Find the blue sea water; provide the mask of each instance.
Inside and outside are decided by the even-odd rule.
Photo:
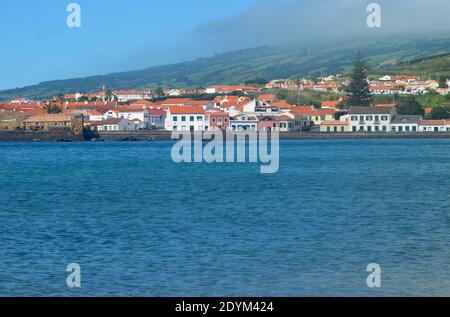
[[[0,296],[356,296],[360,295],[377,296],[450,295],[450,140],[370,140],[312,141],[281,141],[280,171],[275,174],[259,174],[259,164],[176,164],[171,159],[172,142],[118,143],[0,143]],[[368,263],[378,263],[382,269],[382,288],[370,290],[366,284]],[[66,284],[66,267],[70,262],[81,265],[81,289],[69,289]]]

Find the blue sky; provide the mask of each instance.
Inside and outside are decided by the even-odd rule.
[[[255,4],[256,0],[228,0],[224,1],[200,0],[130,0],[126,1],[112,0],[78,0],[74,1],[56,0],[2,0],[0,4],[0,38],[2,42],[0,53],[0,89],[13,88],[48,80],[67,78],[134,69],[195,58],[213,53],[214,49],[206,47],[193,47],[180,49],[176,43],[185,43],[188,38],[192,37],[192,30],[202,24],[217,19],[225,19],[233,16]],[[72,2],[78,2],[81,7],[82,27],[78,29],[71,29],[66,26],[66,6]]]
[[[450,21],[448,17],[450,1],[446,0],[251,0],[61,0],[1,0],[0,5],[0,39],[2,46],[0,52],[0,90],[31,85],[42,81],[80,77],[146,68],[152,66],[190,60],[223,52],[263,45],[284,43],[296,40],[304,41],[333,39],[343,35],[370,35],[380,33],[450,31]],[[380,3],[382,10],[382,29],[368,29],[366,21],[367,17],[366,6],[372,2]],[[66,26],[66,6],[72,2],[78,2],[81,7],[82,28],[71,29]]]

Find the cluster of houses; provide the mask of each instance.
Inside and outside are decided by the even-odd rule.
[[[284,100],[278,100],[274,94],[262,94],[255,98],[233,95],[217,95],[213,100],[195,100],[187,98],[169,98],[155,102],[151,102],[145,99],[139,99],[122,106],[118,101],[67,101],[56,103],[62,109],[62,113],[54,115],[47,114],[48,103],[15,100],[6,104],[0,104],[0,130],[42,130],[68,128],[75,117],[83,117],[83,128],[95,131],[138,131],[143,129],[174,131],[207,131],[215,129],[230,129],[237,132],[244,131],[265,131],[296,132],[314,130],[324,133],[343,133],[362,132],[366,133],[387,132],[450,132],[450,122],[446,120],[425,120],[420,116],[398,115],[395,104],[379,105],[371,107],[353,107],[344,111],[338,107],[343,100],[326,101],[319,107],[308,105],[299,106],[291,105]],[[11,118],[12,114],[18,115],[14,122]]]
[[[158,94],[166,94],[162,99],[153,89],[133,90],[108,90],[103,87],[99,92],[86,94],[78,93],[56,96],[50,101],[32,101],[25,98],[18,98],[7,103],[0,103],[0,130],[14,129],[19,130],[57,128],[58,122],[64,115],[66,125],[73,121],[67,119],[81,116],[83,120],[83,128],[95,131],[128,131],[151,130],[182,131],[207,131],[215,129],[230,129],[234,131],[278,131],[282,132],[319,131],[324,133],[379,132],[439,132],[450,131],[450,124],[445,120],[425,120],[420,116],[402,116],[397,113],[395,104],[378,105],[371,107],[354,107],[344,111],[340,106],[346,97],[337,100],[325,101],[318,107],[307,105],[291,105],[287,101],[278,99],[276,95],[263,92],[262,89],[289,89],[328,91],[341,92],[346,83],[339,83],[339,75],[320,78],[316,83],[310,80],[274,80],[266,84],[265,88],[259,88],[251,86],[232,86],[218,85],[196,90],[174,89],[159,89]],[[385,76],[375,81],[370,81],[370,89],[375,94],[412,94],[425,93],[432,90],[445,94],[448,89],[441,89],[438,82],[431,80],[424,80],[416,76]],[[39,119],[36,125],[11,124],[10,114],[18,115],[17,121]],[[185,97],[190,94],[202,94],[203,101]],[[50,115],[52,109],[59,109],[59,117]],[[427,108],[426,114],[432,110]],[[2,115],[8,119],[2,120]]]
[[[83,123],[83,116],[79,115],[55,114],[26,114],[22,112],[12,111],[7,110],[5,111],[0,111],[0,131],[11,132],[63,132],[75,135],[82,136],[84,128]]]
[[[449,94],[450,90],[450,82],[447,82],[446,87],[441,87],[438,80],[424,79],[418,76],[391,76],[387,75],[376,80],[369,81],[370,89],[371,93],[375,95],[415,95],[426,94],[430,92],[437,92],[443,95]]]
[[[450,93],[450,81],[447,80],[446,87],[441,87],[438,80],[424,79],[419,76],[391,76],[387,75],[375,80],[369,80],[369,90],[374,95],[415,95],[426,94],[431,92],[438,93],[442,95],[446,95]],[[345,87],[349,84],[349,81],[339,81],[340,75],[319,78],[316,82],[306,79],[295,81],[282,79],[278,80],[274,80],[266,84],[266,89],[270,89],[307,90],[326,92],[333,92],[337,93],[342,92]]]
[[[402,115],[398,113],[395,106],[387,106],[381,105],[372,107],[351,107],[345,115],[340,116],[339,120],[325,121],[320,124],[320,131],[326,133],[353,133],[357,132],[361,133],[381,133],[385,132],[398,133],[427,132],[450,132],[450,121],[446,120],[426,120],[420,115]]]

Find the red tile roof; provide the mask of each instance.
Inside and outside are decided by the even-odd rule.
[[[338,100],[334,100],[336,101],[323,101],[321,104],[322,107],[328,107],[335,108],[342,102]]]
[[[156,105],[177,105],[183,105],[190,101],[192,99],[186,98],[168,98],[168,99],[157,102]]]
[[[211,102],[208,100],[190,100],[184,104],[188,106],[190,105],[191,106],[195,105],[200,106],[205,106],[209,104]]]
[[[265,101],[278,99],[277,98],[275,94],[263,94],[258,97],[258,100]]]
[[[200,106],[170,106],[169,109],[171,114],[205,114],[205,110]]]
[[[148,109],[149,115],[158,116],[164,116],[166,115],[166,111],[161,109],[149,109],[149,111]]]
[[[317,116],[334,115],[337,111],[333,109],[316,109],[312,106],[295,106],[297,107],[292,107],[291,112],[296,115],[301,116]]]
[[[278,100],[280,101],[275,101],[270,104],[270,105],[274,107],[278,107],[282,109],[290,109],[294,107],[294,106],[287,103],[287,101],[283,100]]]
[[[421,126],[445,126],[447,122],[445,121],[447,120],[423,120],[418,124]]]
[[[35,115],[41,115],[48,114],[47,110],[43,109],[28,109],[21,111],[26,114]]]
[[[143,100],[138,100],[134,102],[130,103],[130,105],[152,105],[153,103],[149,101],[142,99]]]
[[[103,113],[100,112],[95,110],[91,110],[87,112],[89,114],[87,115],[94,116],[103,116]]]
[[[145,107],[135,106],[123,106],[118,108],[119,112],[141,112],[146,110]]]

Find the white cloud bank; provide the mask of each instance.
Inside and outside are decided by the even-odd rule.
[[[283,43],[296,40],[324,39],[360,35],[406,33],[424,33],[436,31],[450,31],[450,20],[448,16],[450,12],[450,0],[377,0],[373,1],[361,0],[260,0],[253,7],[230,19],[224,20],[215,20],[199,26],[194,30],[192,35],[221,50],[229,50],[260,45]],[[381,7],[382,28],[377,29],[369,28],[366,22],[369,14],[366,10],[369,3],[378,3]]]

